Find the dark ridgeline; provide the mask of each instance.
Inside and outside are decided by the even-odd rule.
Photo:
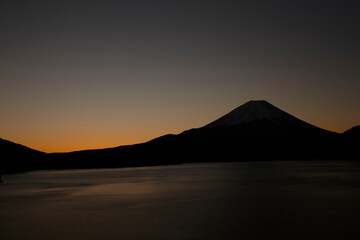
[[[343,134],[348,137],[354,139],[352,140],[360,141],[360,125],[359,125],[357,126],[356,126],[344,132]]]
[[[0,155],[1,153],[0,160],[0,173],[7,173],[20,172],[37,169],[43,169],[44,164],[46,163],[45,159],[46,157],[46,153],[38,151],[16,143],[6,140],[0,138]]]
[[[346,131],[342,134],[343,136],[343,140],[338,148],[342,149],[346,158],[352,158],[350,159],[360,160],[360,147],[359,149],[360,143],[360,125],[358,125]]]
[[[177,135],[171,134],[162,136],[145,143],[104,149],[79,151],[67,153],[58,153],[46,154],[1,139],[0,149],[7,156],[1,161],[3,171],[18,171],[40,169],[60,169],[143,166],[200,162],[212,162],[245,161],[259,160],[263,161],[272,160],[297,160],[314,159],[359,160],[359,155],[355,148],[359,142],[359,126],[341,134],[336,133],[319,128],[294,117],[267,102],[263,101],[249,101],[220,118],[203,127],[185,131]]]

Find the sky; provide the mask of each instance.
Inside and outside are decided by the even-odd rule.
[[[188,129],[203,126],[250,100],[264,99],[285,111],[316,126],[337,132],[342,132],[360,123],[360,30],[359,5],[354,1],[255,1],[195,1],[135,1],[75,1],[20,1],[5,0],[0,2],[0,137],[46,152],[59,152],[110,147],[144,142],[168,133],[176,134]]]

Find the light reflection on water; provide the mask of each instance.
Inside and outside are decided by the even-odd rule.
[[[118,183],[104,184],[92,186],[76,192],[71,195],[76,196],[81,196],[104,195],[123,195],[142,194],[146,194],[155,193],[163,191],[170,191],[170,186],[165,184],[143,183],[139,183],[133,182],[135,183]]]
[[[0,186],[0,232],[3,239],[176,239],[262,239],[272,237],[279,239],[360,239],[360,231],[358,227],[360,220],[360,164],[351,162],[296,162],[221,163],[117,169],[74,170],[62,171],[38,171],[24,174],[3,176],[5,183]]]

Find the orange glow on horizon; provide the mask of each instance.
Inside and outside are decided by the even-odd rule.
[[[96,109],[92,108],[88,110],[80,109],[68,109],[61,114],[57,111],[47,112],[47,116],[43,114],[29,115],[27,122],[20,117],[4,121],[2,125],[7,127],[3,128],[1,138],[47,153],[76,151],[90,149],[98,149],[143,143],[167,134],[178,134],[188,129],[201,127],[222,116],[252,98],[238,100],[234,100],[217,105],[212,103],[205,102],[201,104],[181,105],[174,107],[165,105],[160,108],[155,103],[148,106],[157,106],[152,108],[144,105],[135,110],[129,107],[115,112],[111,107],[107,112],[100,108]],[[329,110],[314,106],[306,102],[296,102],[289,104],[284,104],[280,101],[269,99],[266,99],[275,106],[304,121],[324,129],[341,133],[359,124],[359,113],[350,114],[356,106],[349,106],[345,108],[339,108],[343,113],[331,109]]]
[[[90,138],[78,139],[75,141],[71,141],[66,139],[62,139],[54,140],[50,142],[42,142],[39,140],[36,142],[29,142],[28,144],[23,142],[16,142],[23,145],[24,145],[33,149],[48,153],[65,152],[79,151],[83,150],[96,149],[110,148],[119,146],[136,144],[146,142],[154,138],[159,137],[157,136],[128,137],[123,139],[119,138],[106,138],[103,136],[99,136],[98,138],[94,137]]]
[[[24,139],[26,138],[16,139],[6,139],[20,144],[21,144],[36,150],[42,151],[47,153],[64,152],[68,152],[85,150],[92,149],[99,149],[116,147],[125,145],[129,145],[147,142],[155,138],[162,136],[166,134],[177,134],[183,131],[181,130],[176,132],[168,130],[164,130],[160,131],[150,131],[146,132],[142,135],[137,135],[139,136],[128,134],[122,138],[117,136],[106,136],[103,134],[94,135],[85,137],[77,137],[72,140],[67,138],[61,137],[55,138],[57,137],[53,136],[51,141],[47,141],[40,138],[36,139],[34,138]],[[339,133],[341,133],[347,130],[356,125],[356,124],[350,127],[346,127],[339,125],[331,124],[331,123],[319,125],[312,123],[314,125],[321,127],[321,128]]]

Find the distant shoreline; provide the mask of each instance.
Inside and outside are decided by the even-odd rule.
[[[147,167],[173,166],[187,165],[200,164],[219,164],[242,163],[265,163],[288,162],[325,162],[332,162],[336,163],[341,162],[352,162],[350,163],[358,162],[360,165],[360,162],[356,160],[350,159],[341,160],[339,159],[290,159],[284,160],[286,159],[268,160],[261,160],[255,159],[257,160],[230,161],[212,161],[204,162],[206,161],[198,162],[189,162],[169,164],[157,164],[137,166],[112,167],[104,167],[82,168],[67,168],[45,169],[36,169],[24,171],[18,171],[4,172],[0,175],[0,182],[3,182],[1,178],[1,175],[9,175],[23,174],[38,171],[58,171],[87,170],[116,169],[142,168]]]

